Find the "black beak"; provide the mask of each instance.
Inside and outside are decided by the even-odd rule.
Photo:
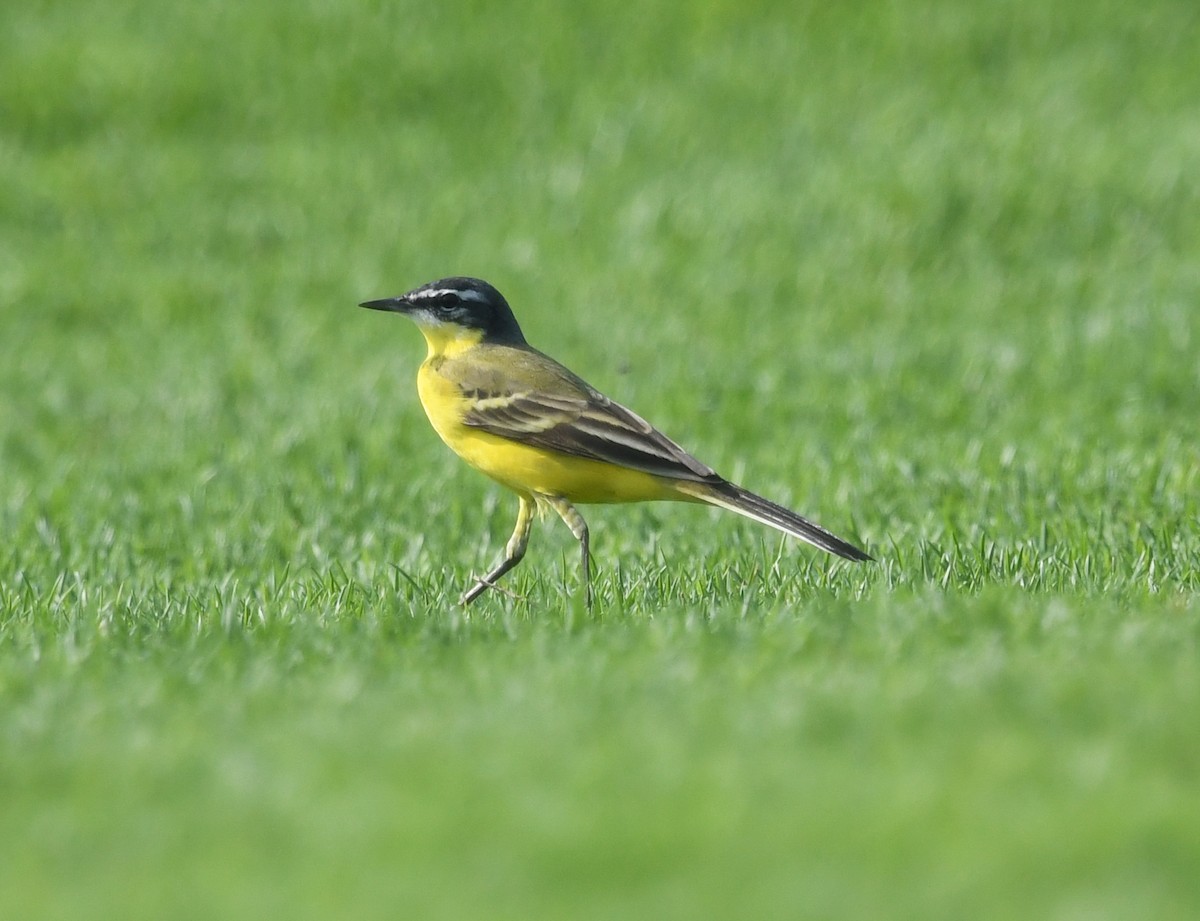
[[[393,312],[404,312],[408,310],[410,306],[409,302],[404,296],[374,300],[359,303],[361,307],[377,310]]]

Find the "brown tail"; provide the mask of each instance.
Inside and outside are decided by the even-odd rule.
[[[785,508],[729,482],[716,485],[683,481],[676,484],[679,491],[703,502],[729,510],[811,544],[832,554],[855,561],[872,561],[873,557],[814,523]]]

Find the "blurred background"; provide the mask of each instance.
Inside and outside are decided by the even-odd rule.
[[[304,449],[314,464],[339,465],[349,438],[379,453],[397,449],[394,426],[420,420],[410,383],[421,348],[413,334],[353,306],[446,274],[479,274],[508,294],[532,341],[646,414],[726,472],[752,458],[761,486],[808,491],[814,464],[825,489],[871,489],[857,465],[899,475],[954,476],[949,467],[1035,462],[1029,439],[1051,440],[1060,454],[1130,451],[1196,435],[1197,76],[1184,64],[1197,20],[1189,4],[988,4],[968,10],[946,3],[861,4],[850,10],[814,4],[657,3],[624,12],[605,4],[441,5],[266,4],[251,10],[212,1],[177,9],[76,3],[27,3],[4,13],[0,291],[5,402],[0,421],[9,495],[53,500],[55,486],[114,463],[113,490],[140,476],[191,477],[199,459],[229,469],[255,453],[279,477],[288,450]],[[899,537],[929,506],[890,492],[870,535]]]
[[[403,902],[430,916],[717,914],[960,917],[1024,915],[1102,918],[1121,904],[1176,918],[1195,908],[1196,798],[1184,778],[1200,757],[1185,715],[1200,696],[1195,653],[1200,419],[1200,69],[1195,66],[1200,10],[1193,2],[886,2],[414,3],[26,0],[0,10],[0,645],[0,787],[10,791],[7,888],[12,917],[285,914],[388,916]],[[606,613],[579,626],[569,533],[546,525],[507,598],[465,620],[448,605],[469,574],[487,565],[512,527],[512,501],[456,462],[429,431],[413,387],[424,344],[409,325],[355,306],[452,273],[486,277],[509,298],[529,340],[645,416],[723,473],[871,546],[881,564],[852,571],[695,509],[600,509],[590,515]]]

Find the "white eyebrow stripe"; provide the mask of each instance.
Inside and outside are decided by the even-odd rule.
[[[481,292],[471,289],[464,289],[445,288],[441,289],[432,289],[418,292],[411,297],[412,300],[419,300],[434,299],[449,294],[455,295],[461,299],[483,303],[487,300],[486,296]]]

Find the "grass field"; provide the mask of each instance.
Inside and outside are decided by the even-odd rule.
[[[6,919],[475,918],[1195,918],[1200,912],[1200,75],[1194,61],[1200,17],[1193,1],[812,3],[249,4],[9,2],[0,9],[0,870],[0,916]],[[508,538],[516,502],[455,461],[427,427],[412,381],[424,347],[411,325],[354,304],[460,272],[488,278],[509,296],[530,340],[646,416],[720,471],[866,545],[880,562],[851,567],[736,518],[682,505],[591,509],[598,605],[582,607],[574,542],[558,521],[544,521],[508,587],[464,611],[453,600]]]

